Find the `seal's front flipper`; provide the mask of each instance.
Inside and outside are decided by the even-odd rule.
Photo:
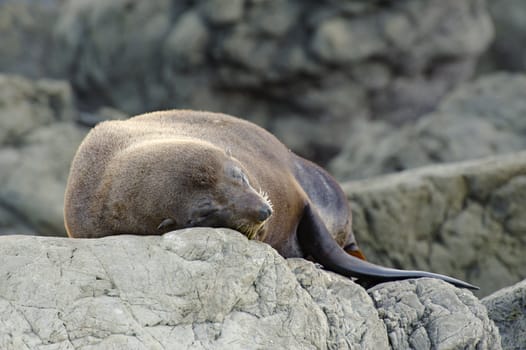
[[[371,282],[375,284],[383,282],[413,278],[428,277],[440,279],[459,287],[473,289],[480,289],[468,283],[448,276],[422,271],[415,271],[401,270],[379,266],[363,260],[345,252],[336,242],[330,234],[318,214],[317,214],[308,203],[304,209],[303,215],[298,226],[297,233],[299,243],[305,255],[310,255],[327,269],[348,277],[355,277],[367,283]]]

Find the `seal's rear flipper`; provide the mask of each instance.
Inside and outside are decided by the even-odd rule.
[[[422,271],[401,270],[379,266],[363,260],[347,253],[337,244],[330,234],[317,213],[307,204],[304,209],[303,215],[298,226],[297,233],[299,243],[305,255],[310,255],[327,269],[342,275],[349,277],[354,277],[366,283],[370,283],[375,284],[383,282],[423,277],[428,277],[440,279],[459,287],[473,289],[479,289],[479,288],[466,282],[448,276]]]

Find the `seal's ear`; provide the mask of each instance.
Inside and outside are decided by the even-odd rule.
[[[440,279],[450,283],[458,287],[473,289],[479,289],[477,287],[465,282],[448,276],[422,271],[417,271],[401,270],[379,266],[360,259],[345,252],[337,243],[330,234],[319,215],[308,203],[304,209],[303,215],[297,229],[297,235],[300,246],[306,256],[310,255],[327,269],[345,276],[358,278],[358,282],[368,286],[383,282],[412,278],[427,277]]]

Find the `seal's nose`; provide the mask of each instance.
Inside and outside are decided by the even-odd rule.
[[[267,205],[266,205],[260,209],[258,218],[261,222],[264,221],[269,218],[272,214],[272,209]]]

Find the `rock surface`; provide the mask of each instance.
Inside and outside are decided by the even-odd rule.
[[[495,26],[495,39],[490,48],[486,59],[489,63],[490,69],[520,72],[526,71],[526,48],[518,43],[526,42],[526,2],[519,0],[501,0],[499,1],[487,1],[487,6]]]
[[[495,323],[499,329],[502,340],[502,347],[506,350],[520,350],[526,348],[526,279],[514,285],[506,288],[505,288],[494,293],[483,299],[482,302],[487,309],[488,315]]]
[[[194,349],[233,349],[266,348],[310,349],[390,348],[384,321],[389,331],[392,349],[404,349],[402,342],[393,343],[393,334],[422,343],[426,336],[435,348],[454,348],[477,345],[477,349],[499,349],[499,334],[485,313],[484,307],[471,294],[439,281],[423,279],[417,281],[389,283],[375,287],[370,298],[364,290],[346,278],[320,270],[311,263],[300,259],[286,261],[266,244],[248,240],[237,232],[225,229],[194,228],[170,233],[163,236],[116,236],[91,240],[19,236],[0,236],[0,347],[5,350],[44,348],[63,349],[88,348],[137,349],[189,348]],[[391,321],[397,317],[406,321],[398,326]],[[468,332],[460,334],[458,330],[468,328]],[[404,303],[392,302],[399,299]]]
[[[494,323],[488,320],[487,311],[477,298],[471,293],[462,289],[450,288],[447,283],[430,279],[409,280],[381,285],[372,288],[368,291],[374,301],[380,316],[386,325],[392,349],[501,349],[499,334]]]
[[[445,1],[415,0],[396,2],[351,0],[344,3],[333,1],[322,2],[295,0],[258,1],[246,0],[225,1],[176,2],[165,0],[140,3],[134,0],[104,1],[68,0],[60,10],[60,17],[55,27],[56,74],[66,76],[87,105],[110,105],[131,114],[163,108],[190,108],[223,112],[251,119],[273,131],[291,147],[310,158],[325,161],[340,149],[352,119],[371,115],[397,123],[413,119],[432,109],[445,92],[471,76],[476,60],[492,40],[493,28],[482,0]]]
[[[47,0],[43,1],[25,0],[1,0],[0,5],[0,36],[1,40],[0,51],[0,72],[22,75],[33,78],[49,76],[51,69],[50,53],[54,41],[53,34],[53,29],[60,11],[60,7],[67,0]]]
[[[440,104],[437,111],[423,117],[417,123],[397,129],[382,122],[370,122],[364,121],[357,123],[349,135],[343,151],[331,162],[330,167],[333,174],[340,179],[352,179],[365,178],[381,174],[395,172],[425,165],[458,161],[512,152],[526,149],[526,75],[501,73],[487,76],[461,86],[446,97]]]
[[[63,196],[71,159],[87,130],[75,125],[74,120],[77,114],[75,109],[71,90],[68,84],[60,81],[44,80],[31,81],[20,77],[0,75],[0,234],[65,234],[63,222]]]
[[[430,270],[460,278],[481,287],[478,295],[482,296],[526,278],[526,257],[523,248],[526,243],[526,219],[522,210],[526,207],[526,151],[513,154],[493,157],[482,160],[426,167],[392,175],[343,184],[352,206],[353,214],[353,229],[358,241],[369,260],[385,265],[410,269]]]

